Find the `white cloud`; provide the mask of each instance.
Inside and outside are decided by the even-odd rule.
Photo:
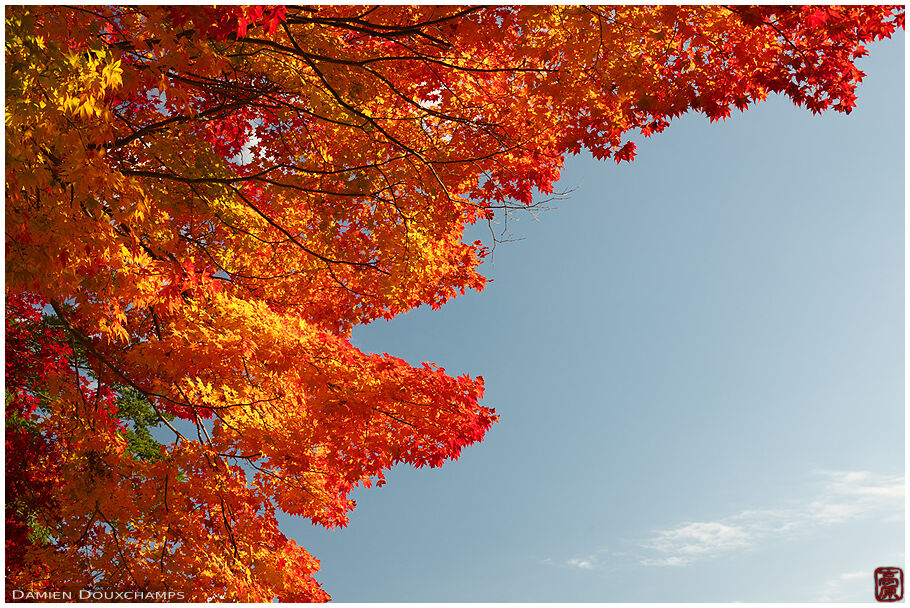
[[[814,521],[821,524],[833,524],[845,522],[855,517],[861,512],[857,505],[849,504],[835,503],[831,504],[821,501],[813,501],[806,506],[805,514]]]
[[[596,556],[591,556],[587,558],[574,558],[567,560],[567,564],[581,569],[591,570],[595,568],[597,564]]]
[[[689,564],[692,560],[688,558],[680,556],[670,556],[672,557],[660,558],[644,558],[639,563],[646,566],[684,566]]]
[[[867,599],[870,594],[872,576],[870,572],[866,570],[843,573],[825,582],[816,600],[822,602],[841,602],[856,601],[860,599]]]
[[[858,496],[879,497],[886,497],[903,499],[905,490],[903,476],[882,476],[874,475],[868,472],[848,472],[821,471],[817,473],[828,478],[827,487],[830,493]]]
[[[601,555],[607,554],[618,555],[606,549],[600,549],[591,554],[587,555],[573,557],[564,561],[559,561],[548,558],[540,562],[551,565],[557,565],[565,567],[577,568],[583,570],[593,570],[601,568],[604,565],[600,558]]]
[[[638,549],[633,555],[601,549],[589,555],[579,555],[566,560],[547,558],[540,563],[584,570],[594,570],[632,560],[643,566],[660,567],[683,567],[700,560],[709,559],[731,552],[751,550],[765,542],[780,542],[805,536],[825,527],[856,520],[876,518],[882,521],[902,522],[904,514],[904,478],[900,476],[884,476],[865,471],[814,471],[813,490],[808,496],[782,504],[747,509],[716,520],[687,522],[654,531],[649,537],[635,542]],[[857,573],[844,573],[828,582],[831,590],[824,590],[821,595],[836,595],[838,587]]]
[[[728,550],[748,546],[750,539],[750,533],[741,526],[731,525],[719,522],[697,522],[681,526],[674,529],[659,531],[654,536],[646,545],[662,553],[676,554],[680,556],[691,556]]]
[[[838,524],[853,520],[883,516],[899,522],[904,513],[904,478],[899,476],[883,476],[864,471],[845,472],[833,471],[815,471],[816,476],[820,478],[815,495],[793,502],[785,508],[771,508],[749,509],[715,521],[689,522],[668,528],[656,530],[649,538],[638,544],[646,553],[639,560],[639,564],[647,566],[684,566],[700,559],[711,558],[730,551],[751,549],[766,538],[787,539],[808,533],[820,527]]]

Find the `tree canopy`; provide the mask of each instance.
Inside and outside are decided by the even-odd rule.
[[[135,7],[15,6],[6,9],[6,254],[7,588],[37,592],[87,589],[182,593],[181,600],[318,601],[329,599],[313,578],[319,563],[278,529],[276,511],[299,515],[328,527],[346,524],[352,488],[383,483],[383,472],[397,463],[439,466],[482,438],[498,416],[481,401],[484,379],[450,375],[436,365],[413,366],[396,356],[361,352],[349,342],[353,327],[485,287],[479,268],[489,248],[462,240],[466,226],[533,204],[535,194],[552,192],[565,156],[588,148],[598,159],[633,160],[632,134],[653,135],[689,111],[717,121],[779,92],[812,111],[850,112],[863,74],[855,65],[868,43],[904,27],[902,7],[495,6]]]

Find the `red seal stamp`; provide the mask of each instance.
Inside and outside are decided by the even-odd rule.
[[[882,602],[889,602],[900,601],[903,597],[903,572],[901,568],[893,567],[880,567],[875,570],[874,576],[875,582],[875,600]]]

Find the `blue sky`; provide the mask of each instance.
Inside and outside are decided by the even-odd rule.
[[[337,602],[659,601],[873,601],[872,571],[879,566],[904,566],[904,34],[892,40],[876,43],[859,65],[867,74],[854,113],[815,116],[778,97],[714,125],[698,114],[681,118],[664,133],[640,142],[637,160],[619,165],[582,156],[568,159],[559,187],[572,193],[542,214],[513,214],[507,227],[517,241],[498,245],[485,273],[494,281],[483,293],[460,296],[438,311],[422,309],[354,331],[360,349],[440,364],[451,374],[484,375],[487,402],[502,416],[483,442],[440,469],[394,468],[384,487],[360,491],[347,529],[326,531],[299,519],[285,518],[285,531],[323,562],[318,580]],[[485,226],[466,237],[490,239]]]

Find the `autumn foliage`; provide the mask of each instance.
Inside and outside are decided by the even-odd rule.
[[[454,377],[430,363],[415,367],[394,355],[362,353],[349,342],[353,327],[484,288],[482,243],[463,243],[464,228],[552,192],[565,155],[587,149],[600,158],[632,160],[631,133],[656,134],[687,111],[718,120],[778,92],[812,111],[851,111],[862,74],[854,65],[868,42],[891,35],[903,22],[903,9],[891,7],[616,7],[532,6],[110,7],[18,6],[6,8],[6,293],[7,591],[102,589],[182,592],[184,600],[317,601],[329,599],[312,577],[319,563],[278,530],[276,511],[299,515],[328,527],[346,524],[352,488],[383,482],[383,472],[397,463],[437,466],[483,438],[497,416],[481,402],[483,378]]]

